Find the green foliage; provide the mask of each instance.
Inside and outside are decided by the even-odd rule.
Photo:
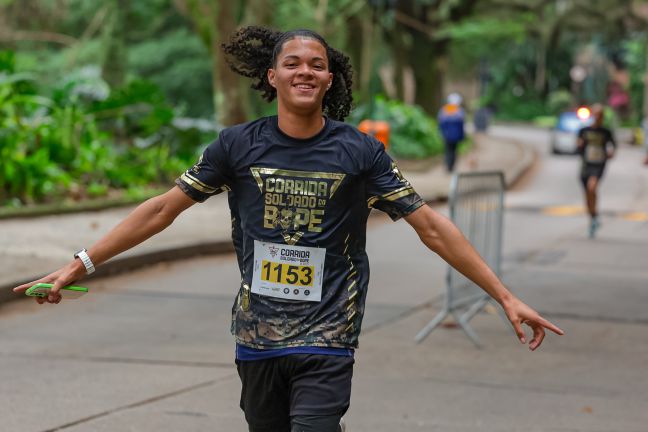
[[[532,14],[523,14],[513,19],[504,19],[495,17],[477,16],[464,20],[458,23],[448,22],[446,26],[438,31],[436,37],[447,37],[452,39],[457,42],[467,42],[471,44],[480,44],[482,49],[495,42],[514,41],[518,43],[522,41],[525,35],[527,24],[535,19]]]
[[[612,129],[616,129],[621,125],[619,117],[615,111],[609,106],[604,106],[603,126]]]
[[[29,93],[21,93],[20,88],[29,81],[14,75],[1,74],[0,79],[0,147],[0,202],[18,200],[24,202],[50,194],[56,194],[59,185],[69,184],[70,178],[64,170],[51,160],[52,151],[49,140],[52,130],[46,117],[41,114],[44,107],[41,99],[29,97]]]
[[[552,128],[556,126],[558,120],[557,116],[537,116],[539,117],[535,117],[532,121],[532,124],[538,127],[547,128]]]
[[[195,34],[191,33],[186,29],[181,28],[170,32],[159,37],[147,40],[131,45],[129,49],[129,63],[132,72],[138,76],[144,76],[159,87],[173,104],[183,106],[187,115],[207,117],[213,112],[211,77],[212,60],[206,47]]]
[[[516,120],[529,121],[539,116],[543,116],[546,112],[545,103],[539,96],[531,92],[525,93],[522,89],[518,87],[509,92],[498,95],[497,102],[493,104],[495,107],[495,113],[497,118],[503,120]],[[515,93],[516,90],[522,93]]]
[[[643,112],[644,100],[644,88],[646,84],[645,80],[646,68],[646,37],[643,35],[634,40],[628,41],[623,44],[625,51],[625,59],[627,63],[627,67],[630,74],[630,86],[629,90],[631,97],[632,111],[634,115],[630,120],[636,125],[640,125],[642,116],[647,117],[648,113]]]
[[[107,195],[112,189],[148,188],[152,185],[167,184],[195,160],[199,146],[215,135],[215,127],[210,123],[178,118],[162,92],[155,84],[141,80],[133,80],[125,87],[111,91],[99,76],[98,68],[87,68],[71,73],[54,88],[46,89],[37,86],[33,76],[21,72],[8,73],[16,69],[11,54],[1,52],[0,64],[4,72],[0,72],[0,190],[0,205],[21,205],[59,200],[67,198],[77,199]]]
[[[495,51],[497,55],[489,57],[490,78],[488,86],[488,91],[484,98],[483,104],[493,107],[495,116],[501,120],[530,121],[537,117],[554,113],[553,109],[558,110],[568,96],[561,92],[552,95],[553,99],[549,104],[547,97],[535,89],[536,60],[535,55],[538,45],[532,41],[524,41],[509,47],[503,51]],[[568,75],[568,70],[563,72]]]
[[[214,64],[207,46],[193,30],[192,26],[178,11],[174,2],[167,0],[148,0],[144,2],[130,2],[122,20],[124,25],[123,39],[126,63],[121,66],[126,74],[125,82],[142,77],[156,84],[171,104],[183,110],[182,114],[197,117],[209,117],[213,115],[212,90],[212,68]],[[66,45],[19,43],[17,63],[21,70],[29,70],[41,75],[40,80],[47,86],[54,86],[60,74],[68,73],[89,64],[102,65],[114,37],[105,33],[112,23],[114,2],[97,2],[82,0],[48,0],[46,6],[43,0],[26,0],[26,3],[37,3],[30,6],[26,5],[25,10],[42,16],[52,15],[51,10],[58,8],[58,13],[51,17],[47,28],[35,26],[35,30],[69,35],[76,42]]]
[[[358,0],[329,0],[325,2],[314,0],[293,0],[291,1],[274,1],[273,19],[275,27],[285,30],[304,28],[312,29],[322,34],[331,46],[342,47],[346,42],[349,30],[347,20],[365,7],[365,2]]]
[[[573,84],[570,75],[570,69],[574,66],[574,62],[581,44],[578,35],[568,33],[562,35],[558,44],[554,48],[550,48],[547,52],[547,86],[549,92],[559,91],[562,89],[569,89]]]
[[[569,108],[573,105],[573,98],[570,91],[565,90],[559,90],[549,94],[547,98],[547,111],[551,114],[556,115],[563,111],[567,110]]]
[[[450,65],[452,74],[462,76],[474,76],[474,69],[480,61],[503,58],[510,56],[510,48],[512,43],[518,44],[522,42],[528,17],[521,19],[498,19],[490,17],[476,17],[457,23],[450,23],[440,30],[440,34],[451,38]]]
[[[390,123],[390,151],[396,157],[411,159],[420,159],[443,153],[443,144],[436,120],[430,117],[418,106],[408,105],[396,100],[387,100],[381,96],[377,96],[372,105],[367,104],[359,106],[352,113],[349,122],[357,124],[364,119],[382,120]]]
[[[13,73],[15,68],[15,53],[12,51],[0,51],[0,71],[7,73]]]

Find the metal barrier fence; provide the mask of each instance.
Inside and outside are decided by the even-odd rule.
[[[504,195],[505,186],[503,172],[468,172],[454,175],[451,182],[449,197],[450,218],[462,232],[493,271],[500,277],[503,219]],[[446,278],[447,290],[444,307],[415,337],[420,344],[450,313],[476,346],[481,346],[478,336],[469,324],[470,319],[487,305],[491,298],[488,294],[456,270],[449,266]]]

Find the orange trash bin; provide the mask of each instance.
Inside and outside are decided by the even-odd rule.
[[[383,143],[385,149],[388,149],[389,145],[390,126],[388,122],[384,121],[376,120],[371,120],[367,119],[360,122],[358,126],[358,129],[363,132],[374,137]]]

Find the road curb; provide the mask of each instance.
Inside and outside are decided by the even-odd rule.
[[[534,150],[528,148],[518,141],[509,139],[508,142],[516,146],[523,155],[518,163],[508,170],[509,171],[506,183],[506,189],[512,188],[534,164],[537,156]]]

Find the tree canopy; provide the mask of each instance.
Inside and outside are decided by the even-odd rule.
[[[439,151],[434,118],[451,84],[478,87],[475,101],[467,97],[469,111],[477,106],[491,106],[501,118],[529,120],[560,111],[571,104],[613,100],[624,102],[615,109],[623,121],[637,124],[646,111],[645,89],[648,1],[632,0],[283,0],[166,0],[89,2],[85,0],[0,0],[0,150],[3,162],[0,172],[0,203],[37,201],[77,188],[80,196],[104,193],[114,187],[153,183],[171,178],[175,171],[196,157],[198,149],[222,127],[274,112],[274,107],[249,88],[251,83],[230,71],[220,46],[239,26],[260,25],[281,29],[310,28],[322,34],[331,45],[350,55],[355,70],[354,97],[358,108],[350,121],[360,121],[362,116],[386,119],[394,124],[394,155],[420,157]],[[147,169],[138,178],[119,167],[143,163]],[[37,170],[41,178],[38,184],[27,178]],[[110,174],[101,178],[92,174],[98,169]]]

